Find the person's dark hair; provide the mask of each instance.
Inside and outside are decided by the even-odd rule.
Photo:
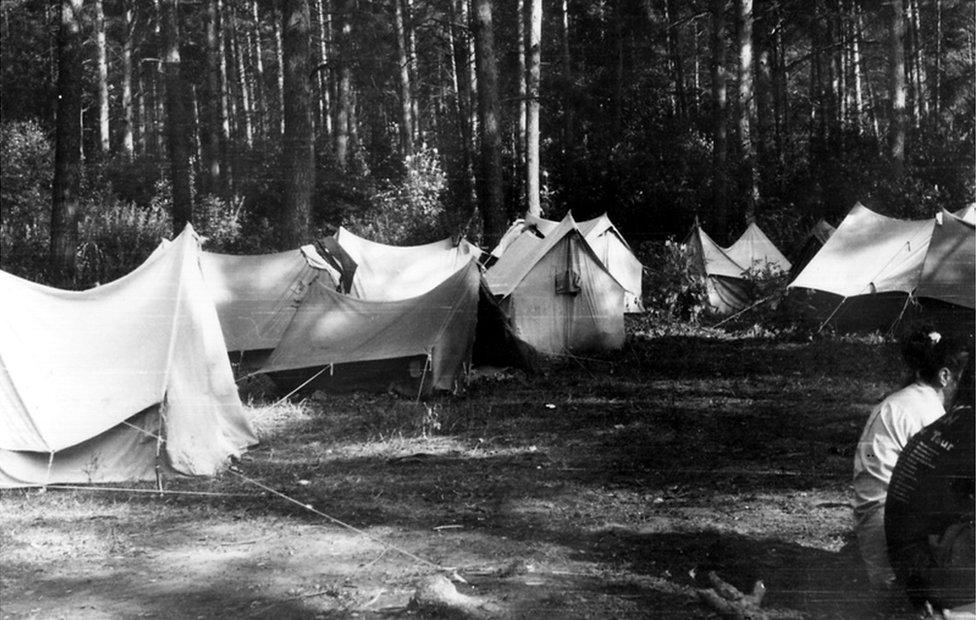
[[[924,381],[931,384],[937,380],[939,370],[945,366],[955,375],[963,369],[969,357],[969,343],[965,340],[953,335],[943,333],[932,324],[923,324],[911,330],[901,342],[902,356],[907,365]]]

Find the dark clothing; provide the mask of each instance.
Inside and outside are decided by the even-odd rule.
[[[976,490],[976,414],[971,407],[958,407],[921,431],[910,440],[898,460],[891,479],[886,502],[885,531],[890,560],[899,583],[904,587],[913,605],[922,606],[926,600],[938,608],[950,608],[974,602],[976,583],[976,568],[973,561],[973,524]],[[934,545],[955,536],[955,544],[946,545],[937,553]]]

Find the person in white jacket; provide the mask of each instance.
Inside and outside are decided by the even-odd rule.
[[[910,439],[923,428],[945,415],[945,404],[951,400],[968,357],[966,342],[943,334],[934,327],[926,326],[913,332],[902,344],[902,356],[914,374],[910,384],[885,398],[870,414],[858,443],[854,460],[854,502],[855,530],[861,555],[864,561],[871,585],[884,589],[891,588],[895,578],[888,558],[884,527],[884,505],[892,472],[900,454]]]

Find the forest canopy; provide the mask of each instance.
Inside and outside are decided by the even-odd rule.
[[[0,130],[3,269],[35,276],[37,259],[50,256],[47,279],[87,284],[121,271],[160,236],[190,220],[221,249],[245,252],[287,247],[341,224],[379,241],[411,244],[457,234],[491,246],[510,221],[528,211],[557,219],[570,210],[580,220],[607,212],[633,245],[683,237],[696,219],[722,244],[735,238],[753,218],[786,249],[821,217],[836,224],[857,200],[888,216],[927,217],[943,206],[953,211],[974,201],[976,17],[972,0],[697,0],[154,0],[2,0]]]

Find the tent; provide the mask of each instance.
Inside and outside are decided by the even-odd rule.
[[[341,226],[335,234],[335,239],[356,266],[349,293],[354,297],[371,301],[388,301],[412,298],[427,292],[456,272],[466,267],[472,258],[480,258],[481,250],[463,239],[456,243],[449,239],[418,246],[394,246],[373,242],[357,236]]]
[[[357,389],[373,387],[386,388],[390,383],[404,381],[419,385],[418,391],[453,390],[470,360],[477,318],[480,271],[477,261],[470,257],[466,265],[426,292],[413,298],[390,301],[365,300],[338,292],[320,279],[314,280],[275,349],[258,372],[269,373],[293,386],[298,386],[313,377],[312,389]]]
[[[617,349],[624,343],[624,288],[606,268],[571,216],[567,215],[556,227],[540,238],[534,234],[521,234],[511,241],[496,263],[486,272],[485,280],[490,293],[500,301],[500,305],[518,339],[536,351],[545,354]]]
[[[973,309],[976,304],[976,267],[976,238],[973,225],[944,210],[936,217],[923,220],[901,220],[880,215],[858,203],[844,219],[834,234],[791,284],[790,288],[820,291],[834,296],[832,315],[827,318],[843,325],[843,319],[854,315],[849,305],[858,307],[858,328],[883,328],[896,322],[908,306],[909,299],[931,300],[959,308]]]
[[[306,255],[318,256],[309,245],[301,249],[262,255],[240,256],[203,252],[200,261],[202,272],[216,307],[228,351],[239,352],[272,349],[276,346],[312,282],[323,273],[329,273],[332,283],[338,274],[327,272],[327,265],[317,264],[318,270],[312,267]]]
[[[94,289],[78,292],[53,289],[0,272],[0,417],[0,488],[62,483],[95,483],[128,480],[152,480],[161,472],[211,476],[256,439],[242,411],[215,310],[199,269],[199,243],[190,226],[172,243],[159,249],[143,264],[127,276]]]
[[[820,219],[807,233],[797,245],[792,255],[791,267],[790,271],[791,279],[795,278],[823,246],[836,229],[824,220]]]
[[[701,227],[696,224],[685,243],[693,268],[698,275],[704,278],[709,306],[713,312],[720,315],[731,313],[748,306],[749,296],[743,276],[745,269],[732,259]]]
[[[750,222],[743,234],[729,247],[724,250],[729,258],[746,270],[757,268],[762,269],[771,268],[787,274],[790,270],[791,264],[759,227],[755,222]]]
[[[643,312],[642,293],[643,267],[622,235],[605,213],[599,217],[577,223],[578,228],[597,256],[612,275],[625,289],[625,312]],[[516,220],[503,236],[501,240],[490,254],[496,258],[500,258],[515,239],[525,234],[545,236],[557,228],[560,222],[529,215],[522,219]]]

